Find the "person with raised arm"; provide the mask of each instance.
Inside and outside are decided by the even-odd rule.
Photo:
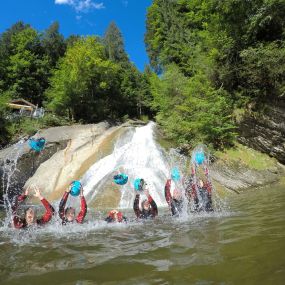
[[[181,191],[175,187],[174,182],[172,179],[168,179],[166,182],[165,187],[165,198],[168,205],[173,216],[176,216],[182,213],[183,209],[183,197]],[[172,187],[173,188],[172,195],[171,193]]]
[[[188,182],[186,188],[185,192],[189,202],[189,204],[192,200],[194,203],[194,211],[204,211],[209,212],[213,211],[212,202],[212,185],[209,178],[208,170],[205,166],[204,171],[204,175],[200,174],[200,176],[205,176],[202,178],[196,177],[197,175],[195,168],[192,165],[191,176],[191,177]]]
[[[183,209],[183,196],[181,190],[177,188],[176,181],[177,183],[180,179],[180,173],[178,168],[174,167],[171,172],[171,178],[166,180],[165,189],[165,198],[166,200],[172,215],[176,216],[182,213]]]
[[[147,198],[148,199],[144,199],[141,203],[141,210],[139,206],[140,194],[138,193],[136,194],[134,202],[133,207],[135,214],[138,219],[144,219],[155,218],[158,214],[158,210],[156,202],[153,199],[149,192],[148,188],[147,187],[147,183],[143,180],[145,179],[140,179],[139,187],[135,190],[143,191]]]
[[[13,202],[12,205],[12,223],[14,227],[15,228],[20,229],[29,227],[33,225],[43,225],[47,223],[51,220],[52,216],[54,213],[54,209],[51,205],[41,194],[40,190],[36,187],[35,186],[35,190],[34,197],[38,198],[41,202],[45,208],[45,210],[46,210],[44,214],[41,218],[37,218],[36,211],[34,207],[27,207],[24,212],[24,217],[19,217],[21,216],[17,215],[17,211],[19,203],[25,201],[28,196],[29,192],[30,189],[28,187],[24,192],[24,193],[20,195],[15,197]]]
[[[65,208],[66,203],[68,199],[70,193],[74,186],[73,187],[74,182],[78,182],[77,181],[73,181],[70,186],[66,189],[62,198],[59,205],[59,215],[62,220],[62,224],[65,225],[69,223],[77,222],[78,223],[83,223],[85,217],[87,212],[87,206],[85,198],[83,192],[83,188],[81,184],[79,184],[80,194],[79,193],[81,208],[76,218],[76,212],[74,207],[69,207]]]

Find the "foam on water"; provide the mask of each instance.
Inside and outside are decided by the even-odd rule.
[[[33,226],[29,228],[18,230],[16,230],[5,224],[0,227],[0,234],[2,239],[9,243],[11,242],[18,245],[23,246],[27,244],[39,245],[42,239],[62,242],[64,240],[72,242],[73,241],[79,241],[95,235],[106,235],[106,231],[116,231],[118,235],[126,230],[130,230],[134,231],[143,227],[148,227],[149,229],[158,227],[159,228],[164,224],[175,227],[178,226],[186,226],[190,227],[202,223],[209,222],[210,220],[214,220],[236,215],[235,213],[231,212],[197,213],[185,216],[175,217],[170,216],[168,210],[164,208],[160,213],[160,215],[154,220],[136,220],[130,211],[128,214],[128,222],[124,223],[108,223],[104,221],[103,217],[89,215],[88,220],[82,224],[75,223],[69,224],[63,226],[59,217],[54,217],[50,222],[43,226]]]

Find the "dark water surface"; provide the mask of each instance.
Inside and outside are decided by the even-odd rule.
[[[251,190],[246,193],[229,197],[230,210],[220,213],[193,216],[178,220],[167,216],[166,210],[160,210],[161,217],[154,221],[148,221],[144,223],[132,223],[125,225],[107,225],[103,222],[90,222],[86,224],[62,227],[56,221],[44,228],[25,231],[15,230],[0,226],[0,284],[33,284],[38,285],[75,284],[79,285],[100,284],[241,284],[285,284],[285,186],[275,186],[270,188]]]

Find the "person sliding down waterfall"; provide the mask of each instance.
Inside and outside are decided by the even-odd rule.
[[[175,181],[177,181],[180,179],[180,175],[178,169],[174,168],[172,171],[171,175],[171,179],[167,179],[165,186],[165,198],[173,216],[175,216],[181,214],[183,210],[183,198],[182,194],[180,190],[176,188]]]
[[[34,196],[38,198],[46,209],[45,213],[41,218],[37,219],[35,210],[33,207],[29,207],[25,209],[23,218],[17,215],[16,211],[17,211],[18,206],[19,202],[23,202],[27,197],[29,193],[29,188],[26,189],[24,193],[18,196],[14,197],[14,200],[12,204],[12,215],[13,215],[12,219],[14,228],[20,229],[22,228],[26,228],[35,225],[43,225],[47,223],[51,220],[52,216],[54,213],[54,209],[51,205],[41,194],[40,190],[36,187],[35,188],[35,192]]]
[[[123,222],[127,222],[127,218],[124,216],[123,216],[122,212],[119,211],[114,209],[115,210],[111,210],[108,215],[106,219],[104,220],[108,223],[119,222],[119,223]]]
[[[79,181],[73,181],[69,187],[64,193],[59,205],[59,215],[62,220],[62,224],[65,225],[69,223],[73,223],[75,221],[78,223],[83,223],[83,221],[86,215],[87,211],[87,206],[85,198],[83,192],[83,188]],[[65,210],[65,207],[68,197],[70,193],[74,196],[76,196],[80,193],[76,194],[78,193],[73,194],[72,190],[73,192],[74,188],[76,192],[79,188],[80,191],[81,209],[79,213],[75,219],[75,208],[71,207],[67,207]]]
[[[151,196],[147,187],[147,183],[142,179],[136,179],[135,184],[135,190],[142,192],[143,191],[147,198],[148,199],[144,199],[141,203],[141,210],[139,206],[140,194],[138,193],[136,194],[133,206],[134,211],[137,218],[142,219],[147,219],[156,217],[158,214],[157,204],[156,203]],[[137,186],[136,182],[139,182]]]

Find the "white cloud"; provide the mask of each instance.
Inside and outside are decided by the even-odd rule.
[[[76,1],[78,2],[76,6],[75,4],[75,10],[78,12],[87,12],[88,10],[95,9],[101,9],[105,8],[104,4],[102,2],[100,3],[95,3],[90,0],[84,0],[82,1]]]
[[[55,4],[64,5],[69,5],[73,7],[76,11],[77,12],[87,12],[94,9],[98,10],[106,8],[105,7],[103,2],[98,3],[94,2],[91,0],[55,0]]]
[[[93,3],[94,8],[97,9],[104,9],[105,7],[103,2],[99,3]]]
[[[55,4],[65,4],[72,5],[73,1],[74,0],[55,0]]]

